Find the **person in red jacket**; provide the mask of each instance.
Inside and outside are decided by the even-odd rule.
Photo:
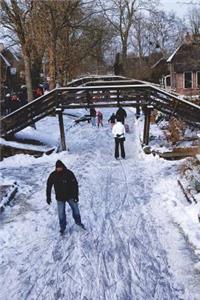
[[[52,186],[54,186],[56,197],[58,210],[58,214],[60,226],[60,233],[63,234],[66,228],[66,215],[65,211],[66,201],[72,209],[72,215],[75,221],[75,223],[85,229],[84,225],[82,224],[81,219],[78,203],[79,199],[78,195],[79,193],[77,180],[73,172],[66,168],[66,166],[59,159],[56,163],[55,170],[50,175],[47,181],[47,187],[46,192],[47,200],[46,200],[49,205],[51,204],[51,194]]]
[[[97,125],[99,128],[100,124],[103,128],[103,113],[102,115],[101,111],[97,111],[97,115],[96,113],[97,119]]]
[[[96,111],[94,107],[91,107],[90,110],[90,114],[92,126],[96,126]]]
[[[35,98],[37,98],[43,95],[43,89],[41,87],[37,87],[37,89],[35,91]]]

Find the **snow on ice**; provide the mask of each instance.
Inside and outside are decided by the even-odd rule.
[[[66,141],[69,151],[36,158],[26,155],[17,155],[3,160],[0,165],[3,181],[17,181],[19,190],[14,201],[0,216],[0,300],[46,299],[88,300],[92,299],[127,300],[175,299],[198,300],[200,293],[200,268],[199,264],[200,250],[200,225],[197,218],[197,205],[188,206],[177,183],[179,161],[170,162],[151,155],[145,155],[140,146],[138,125],[131,110],[127,113],[130,130],[125,142],[126,160],[114,161],[114,143],[110,127],[106,122],[113,110],[104,109],[104,128],[92,128],[91,124],[83,123],[73,126],[73,120],[65,115]],[[87,231],[83,231],[74,225],[70,209],[67,209],[67,229],[64,237],[59,237],[59,227],[55,200],[49,207],[46,203],[45,189],[47,177],[53,169],[57,159],[61,159],[75,174],[78,180],[80,189],[80,211]],[[56,146],[59,140],[57,117],[48,117],[37,123],[37,130],[33,133],[33,129],[23,130],[19,135],[32,137],[32,134],[44,141]],[[84,114],[85,110],[78,110],[79,115]]]

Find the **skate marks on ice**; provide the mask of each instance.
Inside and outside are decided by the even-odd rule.
[[[142,171],[135,177],[134,182],[131,175],[129,176],[131,170],[126,168],[126,162],[123,162],[124,171],[120,164],[114,173],[112,166],[106,166],[101,163],[97,174],[92,176],[89,164],[87,164],[87,173],[85,173],[84,181],[87,182],[88,177],[88,190],[90,193],[88,205],[86,212],[89,208],[89,216],[86,220],[90,227],[90,235],[86,238],[81,236],[73,235],[69,241],[70,245],[74,245],[73,250],[68,257],[67,272],[60,284],[60,288],[65,295],[69,293],[69,299],[114,299],[181,299],[178,294],[183,294],[183,290],[176,287],[170,274],[166,254],[159,243],[154,228],[150,226],[151,222],[150,218],[142,216],[142,205],[148,201],[150,189],[141,184]],[[132,194],[132,185],[136,182],[140,186],[138,192],[138,198],[136,202]]]
[[[87,283],[86,276],[81,280],[82,284],[88,286],[87,290],[84,289],[84,299],[89,299],[93,298],[104,299],[179,299],[178,294],[183,292],[174,287],[173,280],[168,270],[169,269],[165,252],[159,243],[155,231],[151,227],[147,225],[150,220],[141,216],[141,210],[134,208],[133,200],[130,193],[126,191],[122,193],[123,187],[120,191],[120,185],[129,185],[130,178],[126,175],[120,184],[120,181],[116,192],[116,184],[111,185],[116,179],[111,166],[106,167],[102,165],[104,177],[100,176],[101,170],[98,171],[97,179],[99,185],[90,181],[90,193],[88,198],[93,200],[90,207],[92,211],[90,218],[93,225],[90,236],[85,240],[81,241],[81,250],[83,257],[86,261],[84,272],[94,279],[91,284],[90,278]],[[95,293],[94,286],[97,288]]]
[[[27,214],[24,226],[29,226],[32,237],[31,238],[21,237],[18,231],[17,236],[20,242],[11,240],[14,230],[10,232],[10,237],[9,241],[12,246],[13,252],[9,251],[8,260],[4,262],[4,271],[1,294],[4,299],[67,299],[71,300],[78,299],[148,299],[164,299],[177,299],[168,270],[167,262],[154,234],[147,226],[148,220],[144,222],[141,211],[133,201],[130,186],[134,182],[128,177],[129,172],[125,169],[126,174],[121,181],[121,166],[117,167],[116,172],[113,173],[113,167],[102,165],[91,183],[91,170],[86,162],[88,172],[83,180],[88,183],[89,187],[85,192],[90,191],[92,197],[84,204],[87,208],[83,212],[83,220],[89,228],[89,233],[84,232],[75,225],[71,225],[70,216],[65,235],[60,237],[58,231],[56,214],[49,221],[46,211],[42,209],[39,214]],[[41,229],[49,226],[46,232]],[[42,225],[40,220],[41,214],[43,219]],[[37,225],[38,231],[33,233]],[[128,191],[123,188],[128,185]],[[13,261],[13,257],[18,258]]]
[[[114,289],[109,292],[104,286],[103,290],[108,292],[107,297],[113,297],[113,299],[138,299],[179,299],[172,283],[173,281],[168,271],[168,267],[166,257],[160,248],[154,245],[153,251],[150,251],[151,245],[148,239],[146,240],[146,236],[143,223],[139,221],[135,229],[140,233],[139,236],[133,234],[132,236],[126,240],[120,235],[121,229],[119,232],[113,225],[113,233],[116,243],[110,248],[104,250],[104,264],[106,272],[105,273],[103,267],[101,274],[109,274],[104,277],[104,282],[107,282],[107,286],[112,285],[111,282],[115,283]],[[141,239],[141,231],[142,235],[143,239]]]
[[[77,148],[81,156],[81,160],[74,161],[72,168],[79,177],[81,199],[79,204],[83,222],[89,230],[85,232],[73,224],[70,210],[67,211],[68,224],[64,236],[60,237],[55,203],[49,209],[45,203],[39,205],[39,196],[44,184],[38,174],[45,171],[45,169],[35,167],[34,175],[38,183],[36,190],[31,199],[34,203],[32,211],[18,217],[13,223],[13,228],[7,227],[7,236],[0,235],[1,254],[0,283],[1,289],[0,294],[1,298],[6,300],[39,299],[63,299],[72,300],[76,299],[85,300],[99,299],[120,300],[167,299],[184,299],[184,289],[175,283],[168,264],[166,252],[160,244],[156,229],[150,215],[143,209],[150,199],[153,183],[151,174],[145,174],[145,162],[130,159],[123,161],[115,162],[111,155],[113,150],[109,148],[107,154],[101,149],[88,149],[89,145],[87,141],[87,147]],[[101,143],[92,136],[93,141],[101,147]],[[50,169],[46,167],[46,173]]]

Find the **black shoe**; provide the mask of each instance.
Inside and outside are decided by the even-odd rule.
[[[63,235],[65,230],[61,229],[60,230],[60,234]]]
[[[75,223],[83,229],[86,230],[86,229],[83,223]]]

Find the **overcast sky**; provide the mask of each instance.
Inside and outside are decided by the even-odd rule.
[[[184,17],[184,15],[185,15],[187,11],[189,6],[187,5],[182,4],[186,2],[186,0],[160,0],[160,3],[162,3],[162,8],[168,11],[174,10],[173,11],[180,17]]]

